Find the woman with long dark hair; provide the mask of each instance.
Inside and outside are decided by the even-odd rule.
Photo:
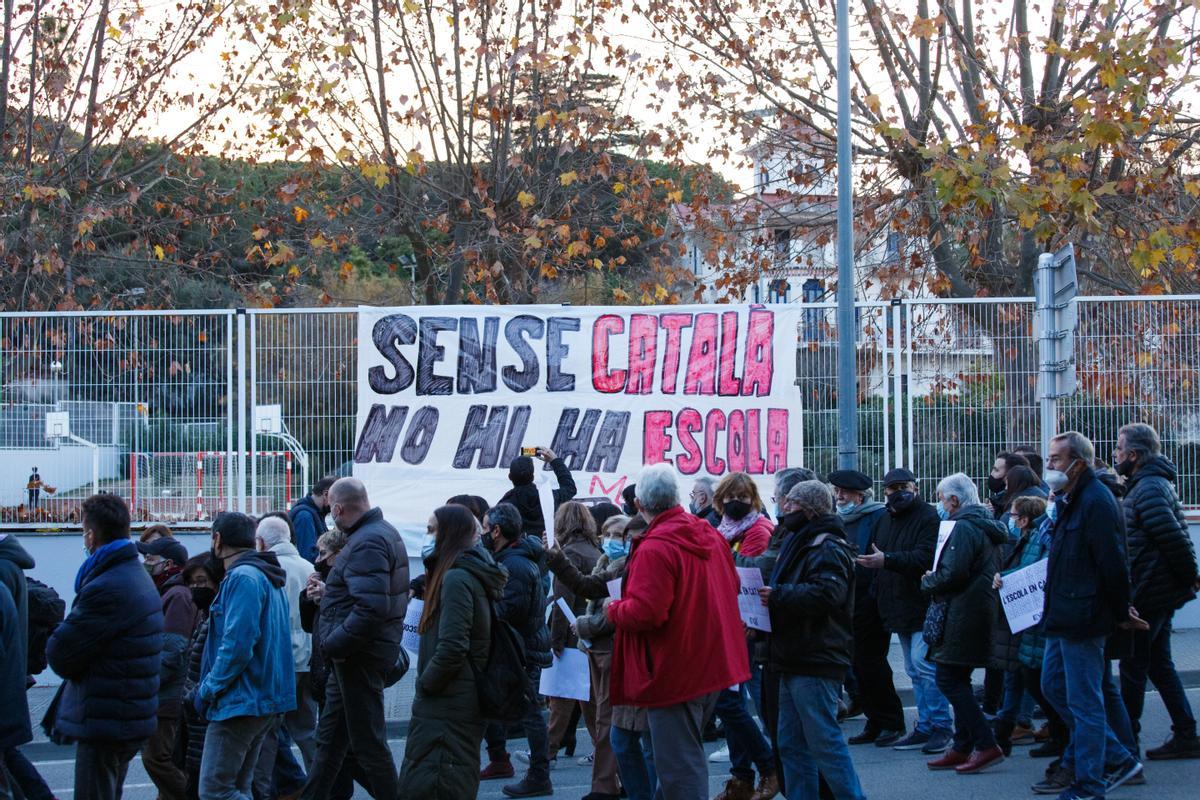
[[[409,731],[400,777],[400,797],[453,800],[477,796],[479,782],[480,748],[486,723],[481,719],[475,673],[486,666],[491,632],[491,604],[501,598],[506,576],[487,552],[477,546],[478,524],[473,514],[461,505],[445,505],[434,511],[426,529],[434,538],[434,550],[426,560],[427,573],[423,597],[425,603],[418,628],[420,635],[416,688]]]

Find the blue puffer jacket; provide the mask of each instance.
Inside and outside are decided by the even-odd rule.
[[[248,551],[233,562],[210,609],[209,624],[203,659],[202,678],[197,692],[199,704],[208,721],[218,721],[240,716],[267,716],[295,710],[295,683],[288,604],[284,591],[285,573],[273,553]]]
[[[72,739],[141,740],[155,732],[164,623],[159,593],[140,562],[133,542],[124,538],[101,547],[89,560],[87,571],[80,575],[78,589],[70,613],[49,638],[46,649],[50,667],[66,681],[57,708],[55,731]]]

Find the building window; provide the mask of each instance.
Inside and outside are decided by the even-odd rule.
[[[752,302],[756,304],[761,303],[761,291],[760,286],[757,282],[753,285],[752,294]]]
[[[824,330],[823,325],[824,309],[814,308],[805,308],[803,314],[803,325],[804,341],[809,342],[818,342],[824,340]],[[810,278],[803,283],[802,290],[803,303],[820,303],[824,293],[823,282],[818,279]]]
[[[768,303],[790,303],[790,283],[785,279],[772,279],[768,285]]]
[[[889,232],[887,236],[886,249],[886,262],[891,263],[895,263],[900,259],[901,237],[899,233],[893,232]]]
[[[773,244],[776,258],[780,261],[782,266],[786,266],[790,260],[791,254],[791,229],[775,229],[773,233]]]

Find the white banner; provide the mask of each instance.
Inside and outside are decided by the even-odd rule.
[[[1002,576],[1002,586],[999,591],[1003,609],[1011,631],[1015,634],[1034,626],[1041,621],[1044,608],[1044,589],[1047,573],[1048,559],[1042,559],[1026,567]]]
[[[690,490],[691,479],[743,470],[757,477],[764,500],[770,496],[775,471],[802,464],[800,397],[795,385],[798,306],[646,306],[642,307],[476,306],[360,308],[358,336],[358,405],[353,474],[365,481],[371,498],[404,533],[411,553],[417,552],[429,513],[452,495],[473,493],[495,504],[510,487],[508,465],[525,447],[550,447],[570,468],[581,501],[617,500],[644,464],[671,463],[682,475],[682,499]]]
[[[763,631],[770,632],[771,628],[769,610],[762,602],[759,591],[764,585],[761,571],[757,568],[736,567],[740,583],[738,600],[740,613],[742,620],[747,627]]]

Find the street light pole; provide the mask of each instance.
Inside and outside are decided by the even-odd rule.
[[[858,464],[857,376],[856,353],[857,327],[855,319],[855,307],[853,252],[853,193],[850,89],[849,0],[837,0],[836,18],[837,28],[837,192],[838,198],[836,247],[838,266],[837,312],[838,349],[838,469],[856,469]]]

